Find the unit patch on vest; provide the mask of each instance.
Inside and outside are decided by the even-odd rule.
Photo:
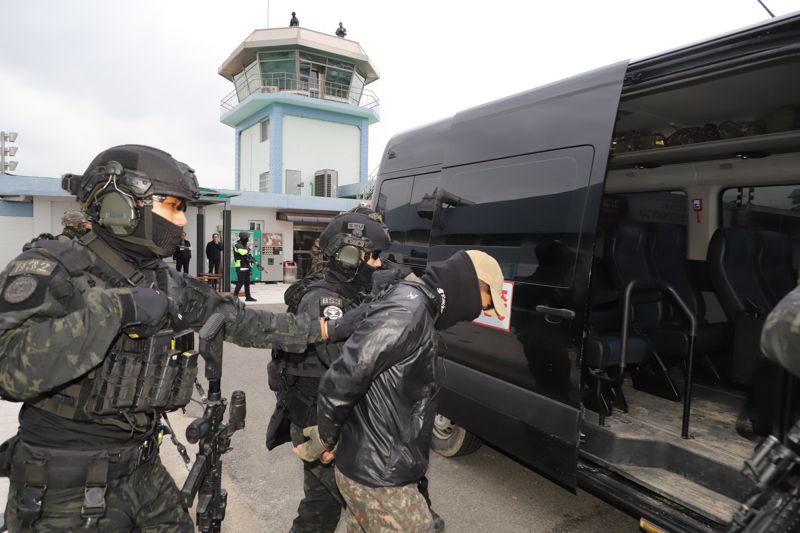
[[[324,297],[320,299],[320,308],[321,316],[330,320],[340,319],[343,314],[343,299],[334,297]]]
[[[9,303],[14,304],[21,303],[30,297],[36,289],[38,284],[36,278],[29,276],[23,276],[14,280],[8,285],[3,293],[4,300]]]
[[[25,274],[32,274],[44,276],[49,276],[56,267],[56,263],[55,262],[42,259],[28,259],[16,261],[12,264],[8,274],[9,277]]]

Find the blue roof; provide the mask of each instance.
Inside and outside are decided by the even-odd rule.
[[[356,206],[359,201],[351,199],[277,194],[248,191],[241,191],[217,189],[221,193],[238,195],[230,199],[231,206],[246,207],[256,207],[282,209],[332,211],[344,211]],[[13,195],[47,196],[68,197],[72,195],[61,189],[61,178],[10,175],[0,175],[0,196]]]

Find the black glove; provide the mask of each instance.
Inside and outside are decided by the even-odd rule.
[[[150,288],[137,287],[130,289],[122,289],[114,290],[122,308],[121,319],[123,331],[133,338],[140,337],[150,337],[160,330],[165,321],[168,312],[169,300],[165,294]]]
[[[341,318],[328,321],[327,326],[328,340],[335,343],[342,342],[351,336],[352,333],[356,330],[367,314],[369,307],[368,303],[363,303],[356,308],[345,313]]]

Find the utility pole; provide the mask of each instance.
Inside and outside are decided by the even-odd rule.
[[[0,175],[6,175],[8,170],[13,171],[17,168],[18,161],[10,161],[6,162],[6,157],[14,157],[18,149],[16,146],[6,148],[6,143],[12,143],[16,141],[18,134],[15,132],[10,132],[0,131]]]

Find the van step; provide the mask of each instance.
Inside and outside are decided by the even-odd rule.
[[[735,500],[700,485],[678,474],[659,468],[628,466],[612,468],[622,475],[634,480],[641,485],[656,493],[674,500],[678,500],[686,507],[708,518],[723,524],[729,523],[740,504]]]

